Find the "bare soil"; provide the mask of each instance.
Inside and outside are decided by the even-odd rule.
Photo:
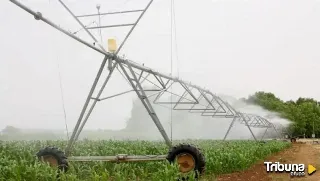
[[[320,144],[312,144],[312,142],[304,140],[298,140],[300,141],[292,145],[292,147],[280,152],[261,161],[251,167],[247,170],[240,172],[233,173],[219,176],[216,180],[219,181],[284,181],[293,180],[297,181],[301,180],[316,181],[320,181],[320,170],[317,171],[313,174],[309,176],[307,173],[307,168],[305,172],[307,176],[301,177],[290,177],[290,173],[267,173],[265,166],[263,163],[265,161],[269,161],[273,162],[277,161],[281,163],[290,163],[301,164],[301,163],[306,165],[306,167],[310,164],[314,166],[316,169],[320,169],[320,148]]]

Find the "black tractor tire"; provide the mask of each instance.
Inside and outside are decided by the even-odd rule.
[[[204,155],[202,154],[200,149],[196,147],[189,144],[180,144],[176,146],[173,146],[170,150],[166,159],[168,160],[170,164],[173,164],[179,156],[180,155],[186,154],[191,155],[194,162],[194,166],[193,170],[195,171],[195,178],[197,179],[199,176],[200,175],[204,173],[206,164]],[[186,180],[184,177],[182,180]]]
[[[261,144],[266,144],[268,142],[264,140],[262,140],[258,142]]]
[[[296,138],[292,138],[290,139],[291,143],[296,143]]]
[[[66,155],[65,156],[64,152],[55,147],[46,147],[42,149],[36,154],[36,155],[40,161],[47,162],[52,167],[56,167],[60,170],[58,171],[67,172],[69,166]]]

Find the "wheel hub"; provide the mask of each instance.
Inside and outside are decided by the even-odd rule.
[[[180,172],[185,173],[192,171],[195,167],[195,161],[192,155],[188,153],[182,153],[177,156],[177,163],[179,164],[179,168]]]
[[[41,159],[43,162],[50,163],[48,164],[52,167],[57,167],[59,165],[57,159],[54,157],[50,155],[44,155],[46,156],[42,156]]]

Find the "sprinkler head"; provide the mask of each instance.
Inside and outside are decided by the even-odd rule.
[[[97,4],[96,7],[98,10],[100,9],[101,5],[99,4]]]

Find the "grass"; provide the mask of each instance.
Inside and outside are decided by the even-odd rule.
[[[246,169],[259,160],[263,159],[267,156],[280,151],[290,146],[288,142],[268,141],[265,145],[259,142],[249,141],[227,141],[195,140],[186,140],[183,142],[191,143],[199,147],[205,155],[206,161],[206,170],[205,177],[238,171]],[[159,180],[167,181],[176,179],[178,171],[177,165],[171,165],[164,161],[157,162],[122,163],[118,164],[102,162],[85,162],[87,163],[71,162],[69,171],[61,176],[61,180],[76,181],[86,181],[115,180],[119,181],[136,180]],[[47,181],[56,180],[56,170],[49,167],[48,165],[41,163],[34,157],[38,150],[46,146],[56,146],[60,148],[65,148],[66,141],[0,141],[0,181]],[[91,141],[79,141],[74,148],[73,155],[114,155],[119,154],[142,155],[167,154],[168,149],[164,143],[160,142],[138,141],[115,141],[111,140]]]

